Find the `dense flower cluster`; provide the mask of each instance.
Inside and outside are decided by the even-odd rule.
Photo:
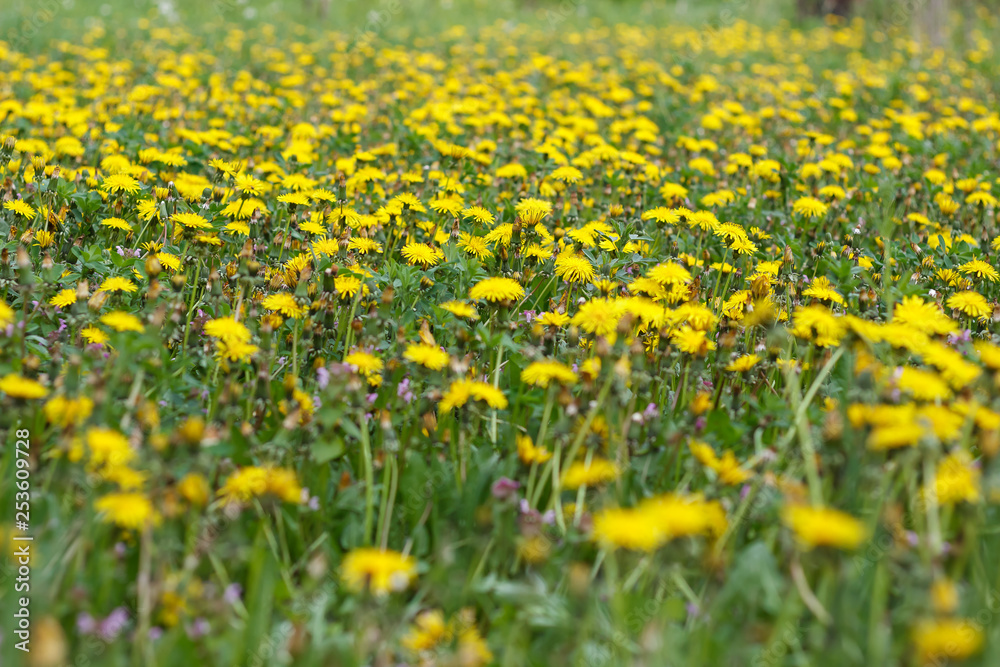
[[[350,43],[341,34],[280,37],[270,26],[222,31],[214,53],[196,33],[142,22],[129,49],[97,27],[73,41],[54,41],[48,57],[0,48],[0,428],[31,428],[36,538],[51,591],[33,603],[75,647],[94,629],[63,622],[70,617],[105,618],[122,604],[140,610],[127,624],[137,660],[190,643],[198,660],[248,661],[287,618],[281,655],[310,664],[462,664],[530,664],[517,651],[585,663],[589,645],[610,646],[618,664],[681,664],[679,656],[724,654],[731,637],[765,650],[800,620],[839,630],[803,633],[790,646],[848,664],[865,645],[884,661],[964,659],[981,652],[989,632],[964,616],[984,607],[990,560],[978,541],[998,519],[1000,238],[996,53],[982,32],[974,31],[964,51],[931,51],[899,31],[834,21],[806,31],[733,23],[706,44],[697,30],[594,25],[560,34],[514,25],[449,31],[402,45]],[[624,615],[633,605],[649,611],[638,626]]]

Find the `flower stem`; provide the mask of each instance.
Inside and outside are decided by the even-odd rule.
[[[579,431],[566,456],[566,461],[570,463],[574,460],[598,412],[602,407],[611,387],[614,377],[614,372],[608,372],[608,376],[600,391],[596,401],[589,411]],[[560,496],[561,492],[561,480],[557,464],[553,471],[553,500],[557,524],[562,532],[566,532],[565,522],[563,518]],[[553,461],[559,458],[555,455]]]
[[[364,541],[367,546],[373,543],[374,497],[374,476],[372,455],[368,431],[367,419],[362,409],[359,421],[359,428],[361,439],[363,463],[365,480],[365,508]]]
[[[298,356],[297,351],[300,333],[299,318],[294,319],[293,332],[293,376],[297,378],[298,376]]]
[[[554,401],[554,390],[550,384],[547,394],[546,402],[543,413],[541,425],[537,436],[534,445],[539,448],[544,446],[544,441]],[[555,463],[556,456],[552,456],[548,461],[542,475],[538,488],[534,488],[534,493],[532,493],[533,479],[529,479],[529,486],[527,496],[530,502],[531,507],[535,507],[539,500],[547,478],[551,469]],[[533,474],[537,467],[538,463],[535,463],[532,470]]]
[[[493,388],[499,388],[500,371],[503,354],[503,347],[502,343],[498,346],[496,363],[494,369]],[[497,440],[497,410],[493,408],[491,420],[490,435],[491,443],[495,445]]]

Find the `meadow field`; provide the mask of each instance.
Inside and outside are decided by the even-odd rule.
[[[920,26],[924,3],[882,3],[851,19],[796,19],[791,3],[435,0],[312,3],[245,0],[6,0],[0,14],[0,666],[614,667],[996,666],[1000,661],[1000,260],[1000,19],[985,9],[962,7],[932,39]]]

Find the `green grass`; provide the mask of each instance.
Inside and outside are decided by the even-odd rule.
[[[997,131],[960,126],[930,132],[954,108],[970,127],[992,112],[998,71],[995,53],[972,57],[962,29],[942,59],[906,42],[907,27],[885,40],[808,21],[794,30],[791,3],[521,2],[336,2],[325,19],[298,3],[175,1],[176,23],[140,0],[77,1],[46,18],[47,5],[7,0],[0,29],[30,59],[0,58],[0,132],[23,142],[1,157],[0,199],[47,207],[61,222],[0,208],[0,298],[13,311],[0,330],[0,377],[33,378],[52,396],[91,398],[95,408],[80,424],[61,424],[36,400],[0,393],[0,537],[10,543],[18,428],[31,430],[34,663],[14,651],[9,609],[14,607],[9,552],[0,563],[0,665],[47,665],[44,647],[63,647],[72,665],[417,665],[401,644],[422,611],[440,610],[455,628],[468,627],[467,609],[496,659],[475,661],[446,637],[430,665],[503,667],[916,665],[914,629],[922,619],[965,618],[985,643],[966,665],[1000,664],[1000,541],[994,497],[1000,477],[988,421],[1000,408],[995,372],[967,340],[951,340],[926,311],[905,330],[882,328],[917,298],[975,340],[997,343],[993,321],[962,316],[946,299],[976,289],[993,309],[1000,291],[987,277],[940,277],[980,257],[996,266],[997,212],[953,188],[959,211],[946,215],[927,171],[939,165],[950,183],[973,177],[997,190]],[[558,278],[551,258],[534,264],[512,248],[544,238],[521,224],[510,251],[477,260],[458,246],[451,230],[486,236],[494,225],[407,210],[400,227],[388,216],[368,232],[384,252],[316,251],[307,215],[324,212],[323,228],[348,233],[333,217],[346,206],[373,215],[404,191],[426,204],[456,184],[503,223],[516,221],[516,201],[537,196],[556,205],[544,223],[605,279],[629,283],[662,261],[686,263],[685,296],[717,316],[707,335],[716,349],[682,350],[676,323],[638,327],[650,317],[619,317],[603,337],[569,326],[538,335],[522,311],[579,310],[600,288]],[[652,551],[605,548],[587,525],[606,510],[672,492],[704,496],[729,522],[720,535],[699,528]],[[161,523],[133,528],[109,523],[95,505],[126,485],[99,462],[89,438],[96,427],[119,431]],[[383,597],[351,590],[343,577],[351,552],[380,544],[415,558],[413,585]],[[838,508],[865,531],[856,549],[804,548],[783,516],[802,501]],[[712,210],[753,236],[755,249],[743,257],[709,230],[653,222],[642,213],[679,204],[660,191],[665,182],[687,186],[686,207]],[[571,492],[552,467],[524,465],[516,448],[524,435],[543,442],[561,466],[607,456],[620,466],[613,480]],[[659,167],[655,176],[619,157],[584,165],[577,184],[553,186],[554,162],[534,150],[544,137],[575,158],[598,137]],[[315,499],[316,508],[259,488],[233,513],[219,496],[239,471],[277,464]],[[868,446],[878,424],[850,409],[907,404],[922,412],[889,428],[943,419],[907,447],[884,453]],[[222,158],[267,182],[250,247],[227,225],[236,185],[213,160]],[[953,451],[975,460],[981,502],[939,503],[923,494]],[[527,294],[504,305],[478,304],[479,321],[463,321],[439,308],[491,275],[514,278]],[[867,320],[887,341],[842,330],[830,346],[812,331],[791,331],[823,299],[834,311]],[[240,312],[254,354],[224,362],[206,324]],[[467,375],[502,391],[507,405],[494,411],[481,400],[447,412],[441,401]],[[139,202],[154,200],[163,221],[185,212],[205,216],[220,246],[140,216]],[[364,151],[390,176],[418,170],[426,182],[353,183],[343,160]],[[522,372],[541,357],[559,360],[582,375],[564,389],[533,387]],[[703,440],[749,476],[735,484],[691,453],[690,440]],[[289,204],[285,173],[312,177],[333,199]],[[448,365],[431,371],[403,355],[409,344],[430,339],[448,352]],[[752,294],[757,309],[762,289],[786,318],[743,325],[751,311],[725,301]],[[104,187],[120,155],[139,168],[136,194],[108,193]],[[756,146],[778,163],[778,180],[727,167]],[[379,385],[338,363],[361,348],[384,361]],[[288,294],[313,310],[276,322],[264,298]],[[479,150],[485,138],[497,146],[485,164],[427,139],[432,124],[443,140]],[[409,240],[440,248],[440,264],[421,268],[400,252]],[[211,502],[184,501],[180,483],[190,473],[204,479]],[[85,622],[122,614],[125,633],[102,640]],[[752,46],[727,29],[736,18],[771,28]],[[49,300],[83,279],[91,293],[56,312]],[[139,317],[139,331],[116,332],[101,317],[119,310]],[[806,219],[793,206],[803,195],[822,197],[830,211]],[[90,298],[109,276],[135,281],[137,290]],[[610,248],[569,236],[601,220]],[[874,130],[885,131],[896,169],[868,148]],[[952,612],[932,595],[933,585],[952,582],[959,598]],[[185,166],[140,156],[149,147],[180,150]],[[851,162],[839,172],[802,173],[835,153]],[[841,302],[804,293],[817,277],[827,277]],[[510,161],[525,166],[527,179],[485,178]],[[107,332],[109,345],[95,349],[81,338],[85,326]],[[296,132],[315,150],[311,161],[290,158]],[[522,484],[514,498],[495,497],[494,485],[504,477]],[[940,379],[964,363],[979,373],[964,383]],[[354,298],[335,281],[334,270],[364,283]],[[356,129],[341,118],[359,98],[367,104]],[[758,122],[759,134],[735,123],[736,103]],[[63,175],[26,176],[35,152],[39,169],[59,164]],[[745,373],[725,368],[746,353],[762,357]],[[756,268],[781,260],[772,281],[750,278]],[[945,363],[908,340],[924,332]],[[84,121],[63,115],[67,98],[88,110]],[[917,136],[899,110],[926,113]],[[987,409],[980,424],[964,415],[968,399]],[[502,107],[512,122],[471,123]],[[701,199],[722,190],[734,200],[713,208]],[[157,241],[179,264],[150,259]],[[900,367],[927,374],[901,387]],[[714,176],[692,166],[695,155],[709,159]],[[121,215],[132,232],[100,224]],[[691,138],[712,139],[717,147],[686,147]],[[184,55],[203,64],[184,74]],[[218,125],[231,142],[203,132]],[[949,394],[920,397],[941,384]],[[837,183],[843,196],[818,193]],[[538,515],[519,508],[526,495]],[[717,129],[707,117],[729,114]],[[584,363],[602,360],[590,378]]]
[[[318,0],[309,3],[302,0],[205,0],[165,0],[163,5],[181,26],[210,28],[219,25],[220,20],[247,27],[271,25],[280,30],[303,34],[316,30],[373,32],[386,39],[406,41],[424,35],[435,34],[450,26],[461,25],[473,30],[497,21],[522,23],[550,27],[556,32],[595,21],[607,24],[675,23],[690,25],[725,24],[737,19],[766,25],[791,16],[791,3],[786,0],[769,0],[765,2],[640,2],[632,0],[567,0],[560,2],[553,0],[425,0],[370,2],[359,0],[334,1],[324,16]],[[0,21],[1,34],[10,41],[23,35],[34,48],[39,48],[47,37],[77,35],[90,21],[100,21],[105,26],[123,29],[142,17],[153,18],[159,16],[155,0],[51,0],[40,2],[9,0]],[[164,25],[172,24],[169,18],[154,19]],[[117,38],[128,39],[126,31]]]

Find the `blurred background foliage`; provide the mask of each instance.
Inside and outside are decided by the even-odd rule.
[[[551,26],[554,31],[596,20],[608,23],[675,23],[717,29],[742,20],[766,27],[784,21],[806,28],[831,15],[862,19],[884,32],[901,27],[911,29],[915,37],[944,47],[967,38],[960,27],[945,35],[948,16],[964,18],[955,24],[969,28],[975,24],[975,14],[986,5],[972,0],[420,0],[4,0],[0,18],[0,38],[10,43],[32,44],[56,36],[65,37],[79,32],[97,20],[112,26],[116,20],[146,16],[155,21],[181,24],[227,22],[247,23],[274,22],[276,27],[296,26],[299,31],[308,27],[345,32],[370,32],[387,41],[407,40],[419,33],[431,33],[453,25],[464,25],[472,29],[497,20]]]

